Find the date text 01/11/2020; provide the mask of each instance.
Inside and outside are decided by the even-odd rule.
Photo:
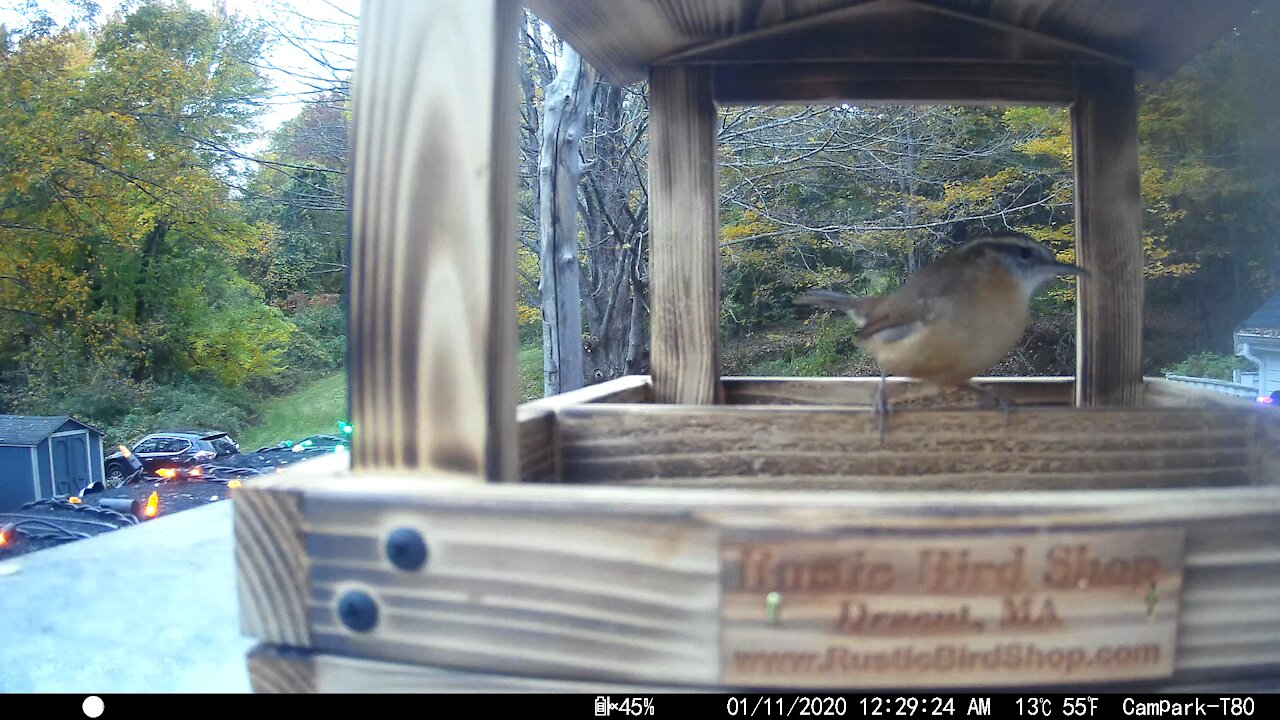
[[[754,696],[729,696],[726,700],[725,712],[730,717],[768,717],[772,716],[799,717],[846,716],[849,712],[850,699],[843,696]],[[939,696],[929,697],[904,696],[897,697],[862,696],[853,700],[854,716],[898,715],[902,716],[955,715],[956,698]],[[974,697],[969,699],[968,715],[991,716],[991,699]]]
[[[1178,696],[1101,694],[1093,696],[1042,695],[1036,696],[1000,693],[993,696],[963,695],[837,695],[815,696],[791,695],[756,696],[732,695],[725,699],[724,709],[726,717],[988,717],[1009,715],[1031,718],[1093,718],[1119,714],[1130,717],[1254,717],[1257,708],[1254,698],[1246,696]]]
[[[849,697],[836,695],[826,696],[733,696],[726,698],[725,711],[728,717],[841,717],[849,715],[851,704],[854,717],[894,716],[955,716],[958,697],[938,696],[880,696],[870,695]],[[974,697],[959,698],[961,716],[992,716],[991,697]]]

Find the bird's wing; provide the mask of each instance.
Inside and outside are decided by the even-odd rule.
[[[968,294],[973,285],[972,273],[975,264],[966,252],[955,252],[944,256],[923,268],[905,282],[899,289],[889,296],[864,299],[876,301],[867,306],[866,320],[858,334],[859,340],[873,337],[880,342],[896,342],[931,323],[942,320],[950,308],[969,304]]]
[[[809,291],[793,299],[795,304],[811,305],[824,308],[842,311],[850,315],[860,324],[865,324],[867,307],[871,305],[877,298],[852,296],[838,291],[817,289]]]
[[[921,327],[932,317],[932,308],[928,298],[917,297],[913,294],[897,298],[892,302],[886,302],[887,298],[871,296],[857,297],[831,290],[812,290],[795,299],[795,304],[806,304],[846,312],[862,326],[855,337],[866,340],[874,336],[882,342],[892,342],[902,339]]]
[[[864,340],[874,338],[881,342],[896,342],[908,336],[921,328],[933,318],[933,306],[928,298],[914,298],[898,297],[895,302],[885,302],[883,298],[866,298],[876,302],[868,304],[865,322],[857,334],[858,339]]]

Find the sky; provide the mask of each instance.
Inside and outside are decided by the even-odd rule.
[[[276,88],[275,96],[267,99],[270,108],[261,120],[262,129],[269,131],[298,113],[304,104],[302,98],[308,90],[306,84],[295,79],[292,72],[303,76],[320,74],[322,66],[303,50],[287,42],[277,42],[268,57],[268,64],[275,67],[264,72]],[[309,28],[314,39],[339,38],[343,26],[353,26],[360,9],[360,0],[275,0],[278,4],[290,7],[317,22]],[[298,19],[274,14],[272,4],[261,0],[187,0],[188,4],[196,8],[211,9],[217,5],[224,5],[229,12],[298,29]],[[25,0],[0,0],[0,23],[17,24],[23,20]],[[46,10],[59,22],[70,17],[70,5],[64,0],[37,0],[38,6]],[[133,4],[126,0],[96,0],[102,18],[125,5]],[[351,55],[355,49],[334,44],[328,49]]]

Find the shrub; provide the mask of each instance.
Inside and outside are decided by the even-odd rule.
[[[1162,370],[1163,373],[1228,381],[1233,380],[1233,370],[1252,371],[1256,370],[1255,364],[1237,356],[1229,356],[1213,352],[1201,352],[1190,356],[1179,362]]]
[[[254,379],[247,386],[255,392],[270,395],[285,394],[303,384],[341,369],[345,366],[347,342],[345,313],[342,305],[332,304],[320,305],[312,304],[298,311],[291,319],[296,327],[281,357],[281,371],[271,376]]]

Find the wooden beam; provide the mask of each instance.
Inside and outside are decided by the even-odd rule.
[[[653,401],[652,379],[646,375],[628,375],[552,396],[537,399],[521,404],[518,409],[519,413],[537,413],[547,411],[554,411],[578,405],[600,403],[644,403]]]
[[[514,232],[516,148],[515,40],[519,5],[512,0],[422,0],[410,3],[368,2],[361,13],[359,53],[354,84],[350,340],[351,415],[355,426],[351,456],[354,469],[430,469],[470,475],[477,479],[513,479],[516,473],[514,268],[510,245]]]
[[[558,482],[561,476],[559,443],[556,431],[555,415],[558,410],[574,405],[611,402],[642,403],[652,402],[653,397],[651,380],[648,376],[639,375],[623,377],[522,404],[517,409],[518,432],[520,445],[519,478],[520,482]]]
[[[1127,489],[1247,485],[1256,481],[1256,417],[1251,408],[1222,409],[1184,408],[1154,412],[1142,409],[1019,408],[1006,426],[999,411],[957,410],[897,411],[891,416],[883,444],[871,412],[828,406],[759,406],[673,407],[657,405],[597,405],[565,409],[557,417],[564,483],[618,483],[670,487],[789,489],[930,490]]]
[[[718,37],[731,30],[733,23],[726,23],[718,27],[713,23],[698,22],[700,17],[724,15],[737,0],[697,0],[673,13],[673,3],[626,0],[598,1],[526,0],[525,4],[555,31],[556,35],[582,53],[585,59],[613,84],[621,86],[645,81],[652,59],[672,53],[685,46]]]
[[[780,377],[724,377],[722,381],[725,405],[786,405],[871,406],[880,383],[878,377],[801,378]],[[1018,405],[1074,405],[1074,377],[975,377],[975,384],[989,388]],[[919,382],[905,378],[889,378],[886,382],[895,387],[921,386]],[[973,394],[965,392],[962,402],[954,406],[964,409],[972,409],[974,402]],[[946,406],[945,402],[929,403],[930,407]],[[903,391],[893,390],[892,397],[899,397]],[[940,401],[952,399],[939,396]]]
[[[683,686],[568,680],[551,677],[530,677],[483,672],[471,672],[438,667],[396,663],[337,655],[295,651],[261,644],[250,652],[249,663],[251,685],[256,693],[387,694],[439,694],[508,693],[523,694],[582,693],[594,695],[638,695],[658,693],[688,693],[690,689]]]
[[[981,13],[1002,25],[1024,27],[1036,33],[1071,36],[1095,50],[1122,56],[1139,69],[1139,79],[1145,84],[1159,84],[1183,65],[1202,53],[1248,19],[1249,13],[1260,6],[1263,0],[1215,0],[1211,2],[1186,2],[1182,0],[1148,0],[1118,3],[1107,0],[991,0],[983,3],[968,3],[971,12]]]
[[[1053,61],[1057,62],[1122,63],[1126,60],[1085,45],[1014,25],[908,0],[872,0],[717,40],[662,57],[654,64],[781,63],[812,61],[940,61],[949,63]]]
[[[759,25],[753,21],[749,30],[737,32],[683,47],[654,59],[652,65],[683,64],[687,61],[716,56],[723,51],[731,51],[742,44],[751,44],[757,41],[782,38],[826,25],[854,21],[893,8],[898,0],[868,0],[841,7],[835,2],[835,7],[815,13],[804,14],[793,19]]]
[[[644,80],[647,67],[728,52],[738,45],[802,34],[813,28],[873,24],[886,15],[899,17],[897,32],[872,36],[867,46],[846,42],[847,51],[869,59],[871,49],[899,58],[911,52],[923,56],[955,55],[994,45],[1004,55],[1015,59],[1053,52],[1087,61],[1134,63],[1144,71],[1144,81],[1158,82],[1247,19],[1262,0],[1148,0],[1124,2],[1113,0],[842,0],[588,0],[527,0],[528,5],[615,84],[623,85]],[[798,43],[787,49],[787,57],[808,56],[815,48]],[[956,27],[955,40],[937,28]]]
[[[276,644],[301,647],[309,646],[310,640],[306,610],[305,588],[310,581],[302,520],[302,498],[298,491],[277,486],[264,491],[257,480],[251,480],[235,492],[233,501],[236,577],[242,634]],[[291,475],[304,468],[290,468]]]
[[[719,401],[720,342],[720,301],[716,110],[712,97],[712,74],[707,67],[653,67],[650,80],[650,235],[651,369],[657,403],[707,404]]]
[[[560,455],[556,435],[555,412],[547,410],[536,410],[530,411],[518,410],[517,429],[519,440],[519,467],[518,478],[519,482],[557,482],[560,476],[559,463]]]
[[[1083,406],[1136,406],[1142,402],[1143,286],[1144,279],[1138,156],[1137,107],[1133,69],[1121,66],[1078,67],[1078,97],[1072,108],[1076,193],[1076,246],[1078,261],[1092,276],[1078,279],[1077,348],[1077,402]]]
[[[523,677],[714,686],[724,684],[725,657],[720,643],[728,575],[722,561],[725,540],[744,536],[823,543],[861,538],[994,537],[1018,533],[1141,531],[1156,526],[1185,531],[1174,679],[1197,682],[1217,673],[1257,674],[1280,666],[1280,608],[1269,602],[1280,586],[1273,568],[1280,559],[1280,497],[1274,488],[1159,489],[1124,492],[831,492],[827,493],[583,486],[417,482],[400,474],[369,474],[358,481],[321,475],[290,480],[288,489],[303,488],[309,574],[300,592],[306,599],[310,649],[319,653]],[[388,562],[387,540],[393,528],[416,531],[430,550],[425,566],[401,569]],[[357,631],[337,610],[355,593],[371,610],[372,626]],[[324,687],[325,668],[318,660],[295,676]],[[1053,631],[1051,637],[1071,644],[1080,628]],[[850,675],[849,688],[876,683],[876,678]],[[1132,417],[1131,410],[1097,410],[1089,414]],[[1176,410],[1149,414],[1155,418],[1192,414]],[[372,682],[372,672],[344,682]],[[683,408],[696,413],[735,408]],[[903,641],[924,639],[904,630]],[[397,678],[394,685],[405,688],[412,679]]]
[[[265,644],[254,646],[248,655],[247,666],[251,690],[257,694],[304,694],[322,692],[318,684],[317,669],[314,655],[308,651]]]
[[[958,22],[972,22],[994,33],[1006,33],[1008,50],[1015,53],[1040,44],[1047,48],[1055,48],[1063,52],[1078,53],[1085,62],[1101,62],[1111,64],[1126,64],[1134,62],[1132,58],[1106,51],[1089,42],[1066,39],[1045,31],[1044,27],[1032,27],[1027,25],[1011,23],[965,10],[943,7],[936,3],[923,0],[897,0],[904,4],[933,12]],[[1073,3],[1079,0],[1050,0],[1062,3]]]
[[[1070,104],[1076,97],[1073,73],[1069,65],[1058,63],[1016,63],[844,62],[807,61],[775,64],[747,63],[714,66],[714,96],[717,103],[741,105],[803,103],[833,104],[857,101],[1033,104]]]

